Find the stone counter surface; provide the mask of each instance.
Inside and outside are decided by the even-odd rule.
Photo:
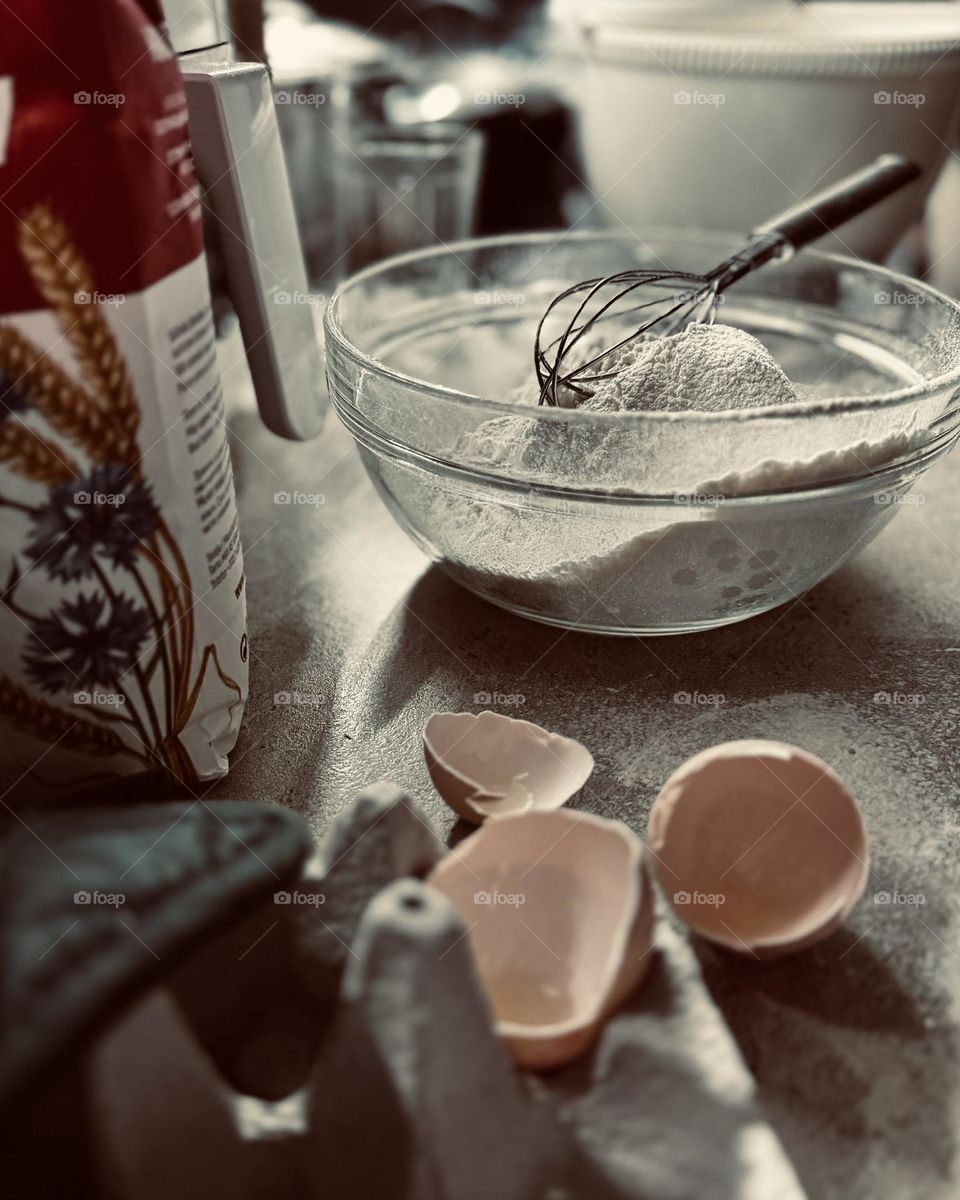
[[[387,777],[410,792],[439,828],[453,832],[455,821],[433,790],[421,755],[420,730],[429,711],[496,707],[584,741],[596,758],[596,770],[574,805],[644,830],[649,807],[668,774],[697,750],[733,738],[768,737],[795,743],[823,757],[846,780],[861,804],[872,841],[872,869],[866,894],[844,929],[820,946],[779,962],[759,964],[695,944],[709,986],[758,1082],[761,1099],[810,1196],[825,1200],[954,1200],[960,1191],[955,1132],[960,1125],[960,942],[957,937],[960,908],[960,752],[956,736],[960,708],[960,570],[956,524],[960,456],[936,463],[900,514],[859,557],[806,596],[771,613],[712,632],[673,638],[604,639],[531,624],[481,602],[451,582],[415,548],[378,500],[345,430],[332,414],[319,441],[307,446],[282,443],[245,408],[231,417],[248,586],[252,693],[230,773],[214,794],[287,804],[303,814],[319,834],[364,784]],[[280,491],[323,495],[322,504],[277,504]],[[678,702],[678,692],[723,698],[715,704]],[[523,699],[511,706],[477,699],[483,693]],[[919,903],[883,903],[877,894],[912,895]]]

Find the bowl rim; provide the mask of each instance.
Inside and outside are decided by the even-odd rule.
[[[397,267],[491,247],[517,245],[534,247],[548,243],[551,247],[562,242],[630,241],[630,237],[623,232],[554,230],[464,239],[394,255],[372,264],[339,283],[324,311],[324,334],[328,356],[332,348],[362,369],[400,385],[476,411],[479,407],[495,416],[518,415],[518,404],[435,384],[393,369],[355,345],[342,329],[341,302],[350,291]],[[519,415],[564,423],[608,425],[622,428],[656,422],[667,425],[680,422],[713,424],[746,421],[802,419],[818,414],[843,413],[894,407],[960,384],[960,359],[955,368],[931,379],[869,396],[831,397],[818,400],[800,400],[774,405],[709,412],[697,410],[604,412],[525,405]],[[871,272],[936,302],[952,312],[960,324],[960,303],[932,286],[884,266],[847,255],[804,248],[794,256]],[[742,239],[742,234],[727,230],[686,230],[680,227],[649,226],[632,239],[644,243],[657,237],[704,244],[718,238]],[[363,421],[369,424],[368,417],[357,410]]]

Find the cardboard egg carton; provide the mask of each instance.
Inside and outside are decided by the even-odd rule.
[[[141,999],[100,1042],[88,1060],[85,1078],[99,1176],[115,1200],[207,1200],[219,1194],[234,1200],[490,1200],[734,1200],[796,1200],[804,1194],[777,1138],[759,1111],[752,1079],[700,976],[695,955],[659,913],[655,965],[630,1003],[610,1020],[595,1048],[571,1065],[538,1077],[516,1071],[493,1031],[488,1004],[472,963],[466,927],[444,898],[419,880],[444,850],[419,809],[392,784],[368,788],[337,820],[297,884],[200,952],[173,978]]]

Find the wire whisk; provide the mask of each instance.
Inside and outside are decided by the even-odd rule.
[[[665,336],[683,331],[692,323],[713,323],[720,294],[734,282],[774,259],[786,257],[863,212],[919,177],[920,168],[902,155],[886,155],[755,228],[739,250],[705,274],[661,268],[637,268],[578,282],[554,297],[538,323],[534,351],[540,406],[573,407],[593,394],[594,386],[619,374],[617,354],[644,335]],[[629,331],[613,344],[602,344],[599,328],[607,321]],[[561,334],[544,343],[549,330],[572,307]]]

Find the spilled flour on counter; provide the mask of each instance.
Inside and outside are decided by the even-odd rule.
[[[735,428],[719,430],[712,448],[703,429],[690,431],[691,460],[717,465],[716,477],[690,483],[691,520],[664,520],[676,507],[597,505],[570,497],[561,513],[554,499],[473,496],[449,490],[437,494],[431,527],[448,526],[450,540],[442,548],[450,570],[459,568],[507,603],[568,618],[657,625],[667,612],[676,624],[702,619],[706,592],[718,617],[765,604],[768,589],[803,590],[819,563],[824,574],[833,569],[870,524],[882,525],[891,514],[878,509],[871,495],[844,496],[808,510],[798,521],[795,507],[767,503],[723,509],[723,499],[763,490],[778,491],[875,468],[908,450],[914,438],[902,433],[789,460],[766,458],[741,471],[721,471],[728,458],[722,439],[749,436]],[[726,325],[692,325],[681,334],[664,337],[646,335],[605,356],[585,373],[617,372],[610,378],[584,384],[593,394],[579,398],[569,388],[559,394],[561,406],[597,413],[720,412],[796,402],[799,394],[765,346],[745,331]],[[494,417],[456,439],[450,450],[451,459],[546,485],[586,487],[611,493],[645,491],[663,494],[662,477],[675,479],[682,426],[653,421],[646,425],[546,420],[522,415],[523,409],[539,402],[536,380],[526,382],[511,395],[519,414]],[[600,354],[609,339],[602,343],[585,338],[568,360],[568,371]],[[715,506],[703,507],[703,497],[716,498]]]

